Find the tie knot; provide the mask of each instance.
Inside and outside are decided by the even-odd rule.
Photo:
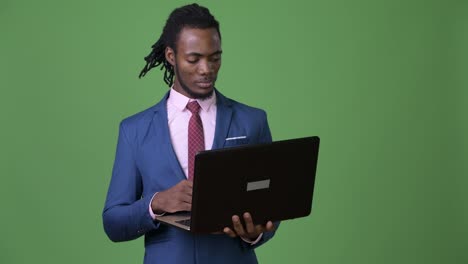
[[[197,101],[191,101],[193,102],[189,102],[186,107],[192,114],[198,114],[199,112],[201,107],[200,106]]]

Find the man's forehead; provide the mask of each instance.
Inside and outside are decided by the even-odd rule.
[[[176,45],[177,45],[177,49],[186,53],[190,53],[211,54],[216,52],[221,51],[221,41],[218,33],[216,29],[214,28],[201,29],[197,28],[183,28],[180,33]]]

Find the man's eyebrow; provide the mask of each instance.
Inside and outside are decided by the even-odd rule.
[[[204,56],[203,54],[195,52],[189,52],[191,53],[187,53],[186,56],[195,56],[200,57]],[[219,55],[222,54],[222,50],[219,50],[213,53],[208,55],[208,57],[215,55]]]

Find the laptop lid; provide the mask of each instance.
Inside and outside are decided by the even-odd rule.
[[[268,220],[276,221],[308,216],[311,212],[320,138],[316,136],[279,141],[264,144],[240,146],[199,152],[195,158],[195,164],[190,231],[198,233],[208,233],[222,231],[225,226],[232,227],[231,217],[235,214],[240,216],[245,212],[250,212],[255,224],[265,224]]]

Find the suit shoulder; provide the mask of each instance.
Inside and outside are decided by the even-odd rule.
[[[120,123],[120,125],[126,128],[133,128],[138,127],[142,125],[151,121],[154,113],[154,106],[151,107],[146,109],[123,119]]]
[[[155,106],[146,109],[142,111],[127,117],[122,120],[119,127],[120,135],[125,137],[127,140],[133,144],[139,144],[144,139],[153,123],[153,118],[155,114]]]

